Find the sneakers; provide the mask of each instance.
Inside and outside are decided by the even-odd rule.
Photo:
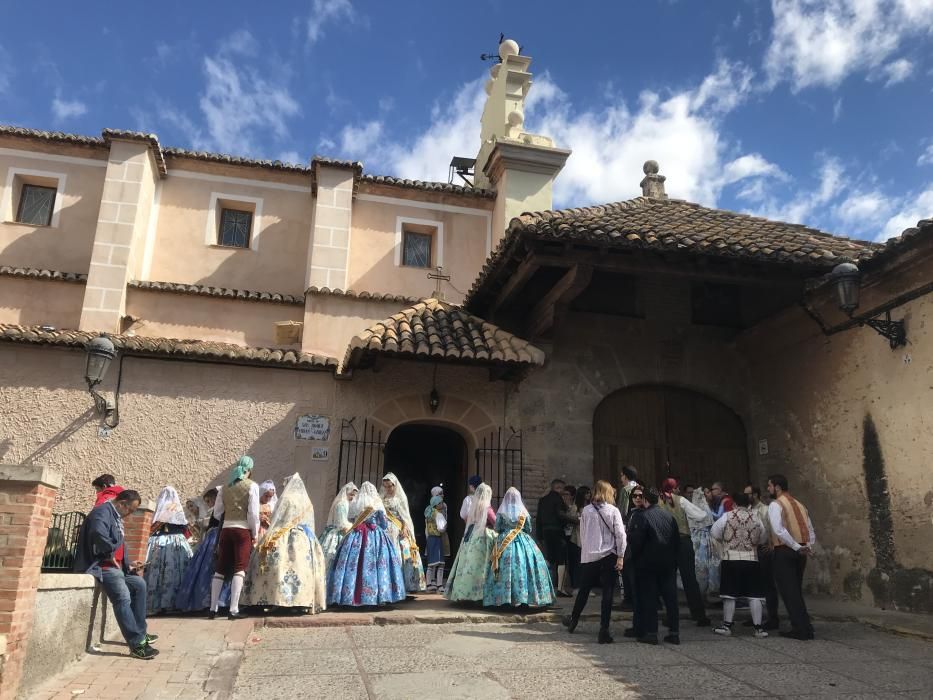
[[[155,642],[159,640],[159,635],[155,634],[147,634],[145,638],[145,644],[150,645]]]
[[[160,653],[145,642],[143,642],[130,650],[131,657],[142,660],[150,660],[156,657]]]
[[[727,623],[723,622],[722,624],[712,630],[714,633],[719,635],[726,636],[732,636],[732,623]]]
[[[761,626],[755,626],[754,635],[755,638],[767,638],[769,635],[767,631]]]

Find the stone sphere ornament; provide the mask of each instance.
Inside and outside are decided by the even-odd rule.
[[[517,42],[511,39],[505,39],[499,46],[499,56],[504,61],[510,56],[519,54],[519,46]]]
[[[644,163],[643,168],[644,174],[648,175],[659,174],[659,165],[657,161],[653,160],[649,160]]]

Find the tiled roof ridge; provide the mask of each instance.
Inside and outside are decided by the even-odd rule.
[[[623,200],[585,207],[569,208],[558,210],[546,210],[531,212],[524,212],[511,222],[518,220],[522,225],[554,221],[558,219],[571,219],[654,206],[683,206],[749,220],[750,222],[774,224],[799,230],[810,235],[828,237],[837,241],[846,241],[877,249],[883,245],[870,241],[831,233],[799,223],[794,223],[721,208],[715,208],[687,200],[675,198],[662,199],[642,196],[638,196],[631,199]]]
[[[310,286],[305,294],[331,296],[338,296],[363,300],[369,300],[410,304],[416,303],[422,301],[422,298],[385,293],[362,291],[357,291],[350,289],[346,289]]]
[[[88,278],[88,274],[65,272],[47,269],[15,266],[0,266],[0,276],[6,276],[22,278],[41,279],[74,283],[85,284]]]
[[[253,347],[210,341],[112,334],[106,336],[113,342],[117,349],[136,355],[228,363],[312,370],[335,370],[338,362],[336,358],[289,349]],[[59,329],[46,326],[22,326],[14,324],[0,324],[0,342],[6,342],[74,348],[82,348],[93,338],[99,336],[100,332]]]
[[[92,137],[83,135],[39,130],[9,125],[0,125],[0,135],[10,135],[52,141],[102,147],[108,145],[113,138],[146,142],[152,147],[160,173],[163,177],[167,172],[165,157],[182,158],[225,164],[262,168],[282,172],[313,175],[315,164],[352,169],[358,181],[374,184],[382,184],[404,188],[474,197],[490,198],[496,196],[494,191],[441,182],[405,179],[387,175],[380,175],[363,173],[363,162],[338,159],[315,154],[308,165],[284,162],[280,160],[258,159],[215,152],[192,150],[176,147],[162,147],[156,134],[107,128],[102,130],[102,137]]]
[[[298,305],[304,305],[304,299],[298,296],[274,292],[255,291],[213,286],[171,282],[155,281],[131,280],[127,287],[145,290],[205,296],[237,300]]]
[[[393,357],[439,361],[458,361],[476,364],[497,364],[527,366],[541,366],[545,360],[544,352],[527,341],[467,311],[463,307],[429,297],[378,322],[351,338],[342,367],[351,369],[364,363],[368,354],[383,354]]]

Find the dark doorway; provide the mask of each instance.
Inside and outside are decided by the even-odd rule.
[[[424,511],[430,499],[430,488],[442,484],[449,517],[448,533],[453,556],[463,536],[464,524],[459,517],[459,508],[466,493],[467,469],[467,447],[463,438],[455,430],[435,425],[412,424],[397,427],[391,432],[385,446],[384,459],[385,471],[395,473],[406,492],[419,546],[423,548],[425,544],[425,524]]]
[[[689,483],[708,486],[715,481],[723,481],[729,490],[741,490],[747,482],[749,474],[746,433],[741,419],[728,407],[700,393],[674,387],[656,386],[642,386],[621,390],[606,397],[594,413],[594,479],[606,479],[617,485],[622,466],[631,465],[638,469],[640,483],[657,487],[665,477],[674,476]]]

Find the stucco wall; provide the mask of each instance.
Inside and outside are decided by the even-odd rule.
[[[375,323],[389,317],[403,308],[402,304],[398,303],[337,296],[313,294],[307,297],[304,317],[303,350],[337,358],[342,362],[352,337],[364,331]]]
[[[51,325],[57,328],[76,328],[79,322],[85,289],[84,284],[78,284],[8,277],[0,277],[0,323],[8,323],[24,325]]]
[[[302,322],[304,311],[302,306],[228,300],[227,299],[170,293],[130,288],[127,295],[127,314],[142,319],[132,327],[135,333],[143,336],[216,341],[262,347],[277,347],[274,323],[284,321]]]
[[[88,639],[95,645],[99,643],[102,629],[102,611],[106,596],[102,594],[96,610],[92,608],[94,593],[94,579],[88,574],[41,574],[32,627],[30,633],[22,680],[18,693],[18,698],[29,698],[31,692],[45,681],[84,656]],[[107,603],[106,608],[107,618],[103,625],[106,640],[116,640],[119,636],[119,629],[112,614],[112,607]]]
[[[55,148],[56,153],[66,158],[50,160],[56,156],[40,148],[28,147],[40,157],[24,155],[23,141],[0,139],[0,202],[11,196],[5,189],[10,168],[59,173],[66,176],[61,204],[60,219],[57,227],[35,226],[14,223],[18,201],[9,201],[11,208],[9,218],[0,222],[0,265],[44,268],[68,272],[86,272],[89,266],[106,170],[106,160],[99,160],[100,166],[71,162],[67,158],[77,158],[97,161],[101,153],[84,149]],[[17,152],[11,156],[7,150]]]
[[[426,277],[429,269],[408,267],[395,264],[397,217],[401,217],[443,223],[443,265],[445,273],[451,276],[450,284],[443,287],[448,299],[456,303],[462,300],[462,296],[454,288],[466,293],[487,255],[487,223],[486,210],[477,208],[476,215],[408,206],[399,203],[387,204],[356,199],[353,206],[351,237],[351,252],[347,287],[363,291],[375,291],[417,297],[432,296],[436,283]],[[433,254],[437,265],[437,242],[435,238]]]
[[[928,423],[933,402],[933,296],[928,295],[892,311],[893,319],[906,318],[909,346],[892,352],[887,341],[868,328],[856,328],[827,337],[801,309],[792,309],[743,337],[740,348],[750,364],[753,424],[759,437],[768,439],[769,455],[759,458],[759,481],[773,471],[787,474],[792,490],[810,509],[821,548],[817,562],[817,581],[823,590],[882,605],[933,611],[933,436]],[[933,264],[926,261],[896,275],[896,286],[907,287],[933,279]],[[870,291],[861,308],[866,309],[881,296],[880,290]],[[824,302],[819,309],[830,321],[830,305]]]
[[[313,203],[308,179],[294,176],[285,183],[270,178],[269,182],[303,190],[295,191],[262,186],[265,180],[242,181],[254,171],[239,171],[239,178],[199,171],[194,172],[198,179],[182,176],[176,169],[162,183],[155,237],[149,279],[155,280],[276,292],[298,295],[304,292],[305,268],[310,237]],[[205,242],[212,193],[243,196],[262,199],[261,228],[257,250],[220,247]],[[212,230],[212,240],[216,240],[216,232]]]

